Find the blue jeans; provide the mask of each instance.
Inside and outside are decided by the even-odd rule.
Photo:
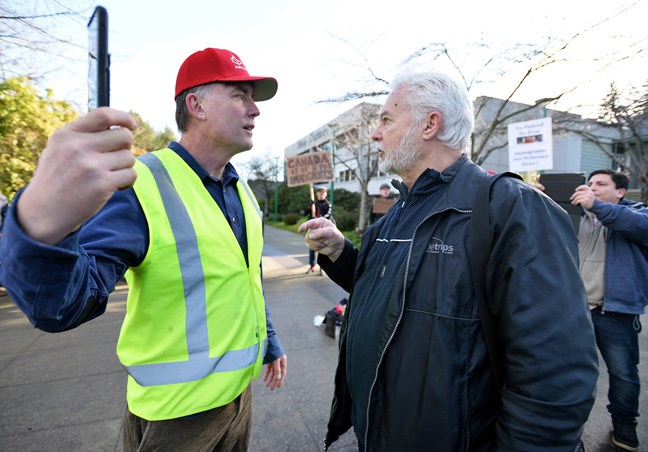
[[[638,370],[639,356],[638,334],[642,330],[638,315],[604,311],[600,308],[595,308],[591,313],[597,345],[608,369],[609,379],[609,387],[608,396],[609,404],[607,408],[613,417],[623,422],[632,422],[639,415],[638,406],[640,391],[640,379]]]

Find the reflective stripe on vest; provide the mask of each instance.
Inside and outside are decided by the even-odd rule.
[[[209,373],[224,372],[242,369],[254,364],[259,352],[259,343],[242,350],[230,351],[219,357],[210,357],[208,335],[206,309],[206,295],[204,277],[196,235],[193,225],[184,205],[166,169],[157,156],[153,154],[147,154],[139,158],[151,171],[161,195],[174,237],[177,243],[188,244],[177,250],[183,284],[185,291],[186,325],[188,357],[187,361],[124,366],[129,374],[142,386],[151,386],[191,382],[199,380]],[[253,199],[245,183],[243,184],[249,196]],[[265,351],[267,339],[262,344]]]

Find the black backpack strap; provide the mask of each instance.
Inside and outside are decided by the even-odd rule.
[[[504,384],[504,367],[502,353],[498,344],[497,326],[488,302],[486,294],[486,274],[488,261],[491,253],[491,230],[489,218],[490,193],[492,184],[500,177],[504,176],[522,179],[518,174],[506,172],[487,177],[477,190],[472,207],[471,229],[471,266],[473,285],[478,304],[478,309],[488,351],[498,387],[502,388]]]

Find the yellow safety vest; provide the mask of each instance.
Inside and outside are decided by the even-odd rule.
[[[256,200],[245,182],[239,179],[237,187],[245,216],[249,266],[226,219],[196,173],[172,150],[164,149],[139,157],[135,167],[138,175],[134,188],[147,220],[149,231],[149,248],[143,261],[138,267],[129,269],[126,275],[129,287],[126,315],[117,344],[117,355],[128,373],[127,398],[130,411],[146,420],[161,420],[177,418],[225,405],[235,399],[260,373],[267,340],[265,305],[262,291],[260,267],[263,244],[261,214]]]

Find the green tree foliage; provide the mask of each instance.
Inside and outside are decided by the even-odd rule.
[[[344,189],[335,189],[335,196],[334,215],[341,210],[355,213],[357,215],[360,204],[361,194]]]
[[[146,121],[137,113],[133,111],[128,111],[134,118],[138,126],[133,135],[133,146],[132,150],[135,155],[140,155],[167,147],[170,141],[175,141],[176,138],[172,131],[167,127],[162,132],[158,132]]]
[[[358,214],[360,203],[360,194],[349,191],[345,189],[335,189],[335,202],[333,210],[333,217],[341,228],[345,231],[350,231],[355,229],[358,224]],[[283,216],[290,214],[298,214],[302,216],[307,216],[306,209],[310,195],[309,185],[305,185],[294,187],[288,187],[284,181],[279,187],[279,198],[278,207],[279,213]]]
[[[137,128],[133,133],[133,152],[137,155],[141,155],[147,152],[153,151],[153,142],[155,138],[155,129],[137,113],[133,111],[129,111],[129,113],[135,120],[137,124]]]
[[[17,190],[26,185],[32,177],[39,157],[46,145],[48,138],[53,131],[77,117],[77,113],[68,102],[53,99],[53,93],[48,89],[44,95],[40,95],[29,79],[25,77],[15,77],[0,81],[0,191],[10,199],[14,196]]]
[[[162,132],[158,132],[153,142],[153,148],[156,150],[162,149],[168,146],[171,141],[178,141],[178,139],[174,133],[169,127],[165,127],[165,128]]]
[[[310,196],[309,186],[305,185],[293,187],[288,187],[284,181],[279,185],[279,200],[278,205],[280,214],[295,213],[306,215],[306,209]],[[333,214],[336,215],[343,211],[352,213],[357,216],[360,203],[360,194],[343,189],[335,189],[335,202]]]
[[[333,216],[339,229],[343,231],[351,231],[355,230],[359,223],[359,211],[361,203],[361,194],[343,189],[335,189],[335,203],[333,209]]]
[[[269,155],[258,157],[254,157],[244,164],[249,174],[248,182],[259,202],[263,212],[266,217],[269,215],[271,208],[274,209],[275,180],[279,171],[278,164],[273,157]]]
[[[297,213],[304,214],[310,198],[309,190],[309,186],[305,185],[294,187],[288,187],[284,181],[279,188],[279,202],[278,204],[279,212],[283,214],[292,213]]]

